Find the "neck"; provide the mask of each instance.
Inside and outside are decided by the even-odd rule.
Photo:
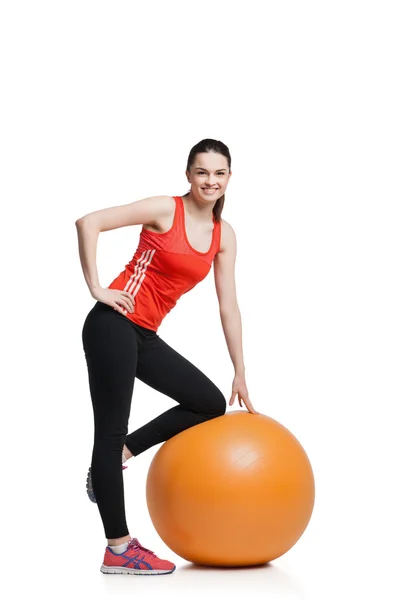
[[[189,215],[197,219],[208,221],[212,218],[213,213],[213,209],[217,201],[210,202],[199,200],[193,197],[190,191],[184,200],[186,204]]]

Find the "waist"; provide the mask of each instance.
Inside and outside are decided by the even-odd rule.
[[[139,319],[135,320],[135,315],[131,313],[127,313],[126,315],[123,315],[117,311],[112,307],[102,302],[96,301],[96,302],[92,309],[94,311],[108,311],[116,314],[116,316],[121,317],[126,319],[141,333],[148,336],[151,335],[157,335],[156,329],[152,329],[144,326],[139,323]]]

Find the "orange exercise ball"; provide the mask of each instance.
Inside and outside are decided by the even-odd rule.
[[[308,458],[302,446],[290,431],[275,420],[262,414],[257,415],[244,411],[232,411],[181,432],[163,444],[154,457],[149,468],[146,485],[146,500],[151,519],[156,530],[166,545],[179,556],[195,564],[213,566],[248,566],[266,563],[286,553],[299,539],[307,527],[313,510],[315,493],[313,472]]]

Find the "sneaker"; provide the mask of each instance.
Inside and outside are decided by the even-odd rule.
[[[107,574],[122,574],[145,575],[160,575],[172,573],[177,568],[173,563],[159,558],[151,551],[143,547],[135,537],[129,541],[127,550],[121,554],[117,554],[113,552],[112,547],[107,546],[104,557],[103,563],[100,569],[101,572]]]
[[[89,467],[86,483],[86,490],[89,498],[93,503],[97,503],[96,498],[93,490],[91,472],[91,467]],[[123,470],[129,467],[123,465],[122,466],[122,470]]]

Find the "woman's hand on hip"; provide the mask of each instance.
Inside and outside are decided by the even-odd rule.
[[[133,313],[134,311],[135,300],[132,294],[121,290],[98,287],[91,292],[94,299],[110,306],[122,314],[126,315],[127,312]]]

